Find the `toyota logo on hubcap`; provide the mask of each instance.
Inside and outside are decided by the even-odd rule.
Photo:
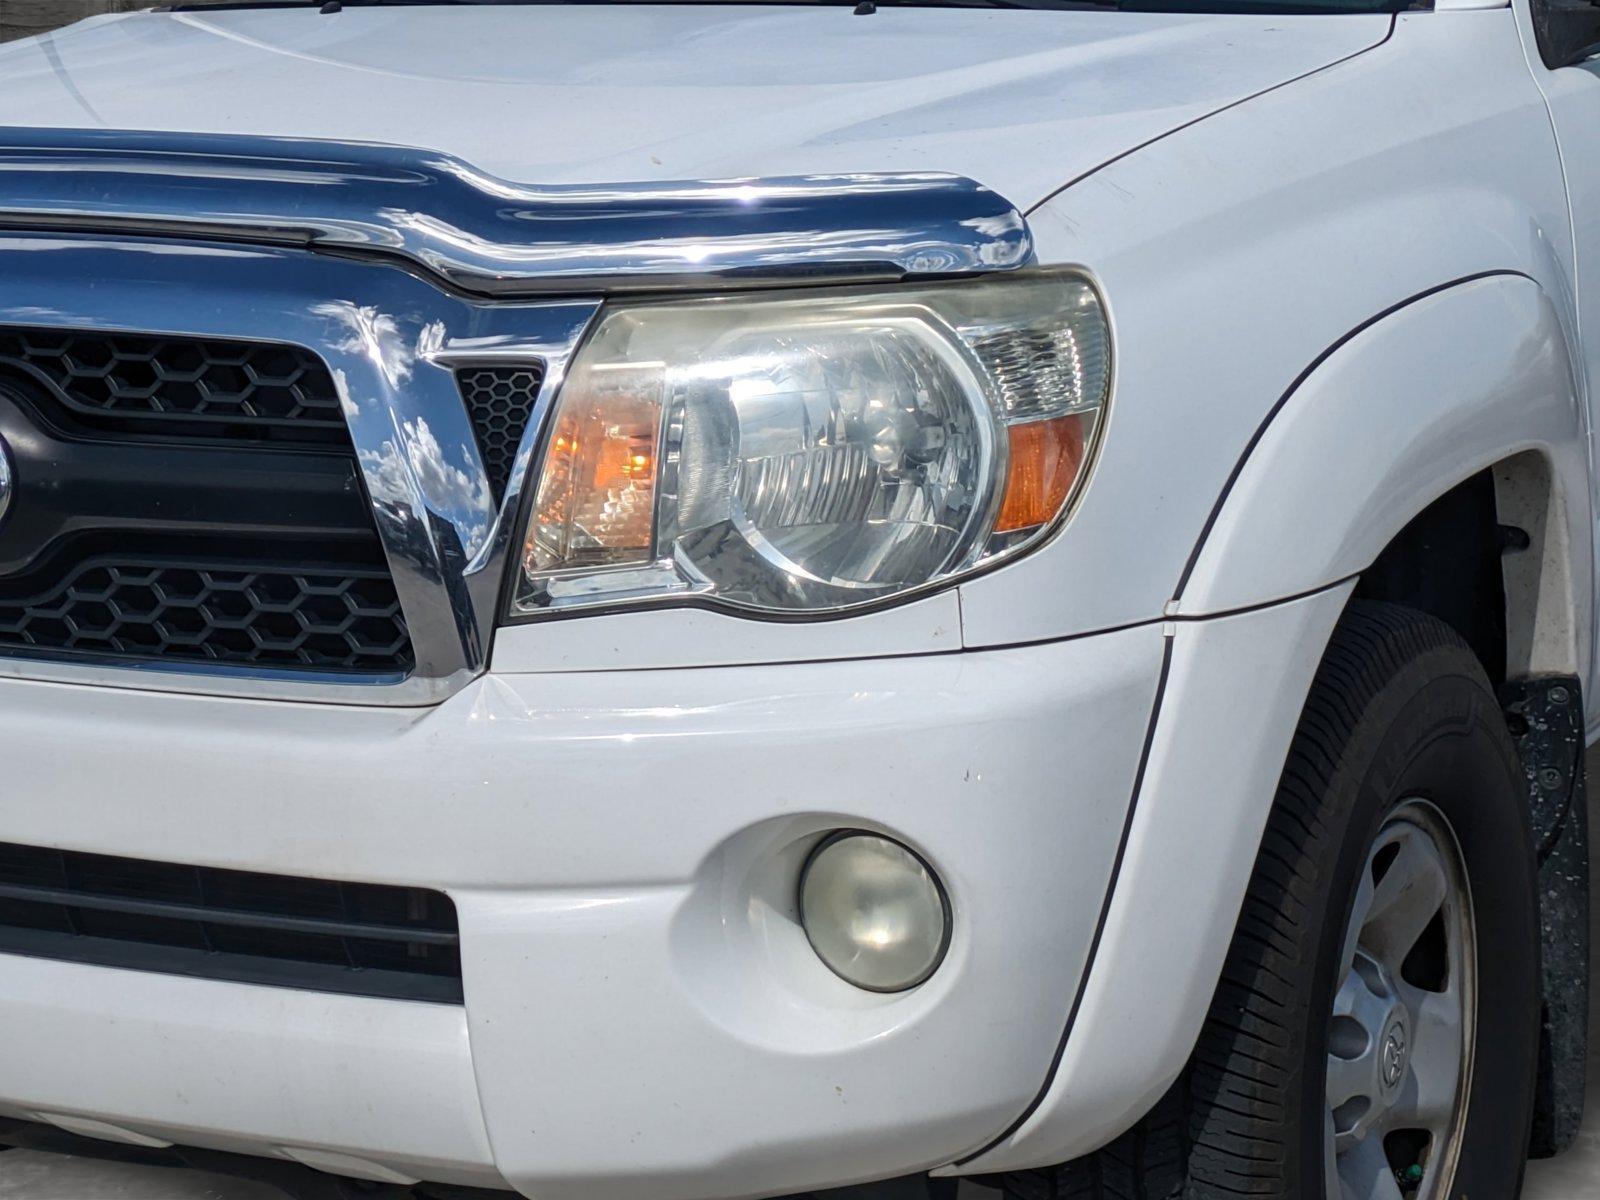
[[[1408,1049],[1405,1030],[1400,1024],[1392,1026],[1386,1037],[1382,1052],[1382,1061],[1381,1066],[1384,1085],[1391,1089],[1397,1087],[1404,1076],[1407,1063]]]

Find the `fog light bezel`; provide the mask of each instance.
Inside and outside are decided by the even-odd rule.
[[[928,982],[939,970],[948,956],[954,933],[953,911],[949,893],[942,878],[925,856],[899,839],[876,830],[861,828],[844,828],[835,830],[818,840],[808,853],[801,867],[795,889],[796,918],[817,960],[833,975],[858,990],[881,995],[900,995],[913,991]],[[817,943],[806,917],[805,890],[814,865],[825,852],[842,842],[859,838],[866,838],[885,843],[909,856],[925,873],[939,901],[941,933],[937,949],[926,968],[909,982],[888,986],[865,983],[840,970]]]

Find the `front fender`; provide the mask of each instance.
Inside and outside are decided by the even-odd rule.
[[[1170,1087],[1190,1057],[1215,990],[1263,833],[1283,759],[1323,650],[1354,586],[1349,581],[1307,597],[1243,614],[1168,624],[1166,663],[1118,858],[1118,869],[1096,932],[1091,968],[1070,1003],[1060,1046],[1044,1091],[996,1140],[942,1174],[983,1174],[1075,1159],[1110,1142],[1146,1113]]]
[[[1520,274],[1496,273],[1431,290],[1356,328],[1311,363],[1261,424],[1213,511],[1167,625],[1169,655],[1115,879],[1101,919],[1091,971],[1071,1002],[1061,1046],[1044,1092],[995,1142],[945,1173],[983,1173],[1075,1158],[1104,1145],[1148,1111],[1178,1076],[1193,1049],[1230,942],[1284,758],[1322,651],[1362,571],[1420,509],[1463,479],[1511,456],[1530,453],[1550,464],[1549,479],[1569,500],[1553,508],[1569,526],[1565,542],[1584,560],[1566,573],[1585,614],[1591,584],[1584,413],[1557,312],[1537,283]],[[1587,650],[1587,623],[1574,620],[1573,628]]]
[[[1193,555],[1169,615],[1195,617],[1243,609],[1319,589],[1365,571],[1394,536],[1427,505],[1467,477],[1520,453],[1532,451],[1548,462],[1550,483],[1562,502],[1553,508],[1566,527],[1556,539],[1573,558],[1560,573],[1571,592],[1559,599],[1570,614],[1589,612],[1592,570],[1585,410],[1557,309],[1537,283],[1522,274],[1494,273],[1431,290],[1362,325],[1329,348],[1281,398],[1244,451]],[[1588,621],[1574,620],[1566,653],[1573,662],[1545,664],[1583,671],[1590,657]]]
[[[1294,728],[1323,649],[1359,574],[1414,514],[1462,479],[1504,460],[1537,467],[1496,483],[1515,520],[1546,502],[1545,553],[1566,548],[1565,645],[1542,660],[1588,666],[1593,559],[1584,408],[1573,370],[1570,216],[1547,111],[1527,72],[1510,9],[1444,21],[1403,13],[1388,44],[1185,128],[1078,181],[1029,215],[1044,263],[1086,265],[1100,283],[1113,323],[1117,378],[1099,459],[1074,515],[1048,547],[962,585],[963,636],[970,647],[1049,639],[1167,617],[1171,660],[1087,978],[1063,1002],[1063,1036],[1034,1101],[981,1150],[943,1170],[971,1174],[1056,1163],[1101,1147],[1143,1115],[1184,1067],[1213,994]],[[1541,561],[1529,554],[1507,558],[1508,593],[1520,564]]]

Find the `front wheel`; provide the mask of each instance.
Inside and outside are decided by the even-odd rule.
[[[1237,1200],[1244,1196],[1288,1200],[1513,1200],[1520,1192],[1533,1105],[1539,1026],[1536,871],[1518,762],[1493,691],[1477,659],[1451,629],[1426,615],[1395,605],[1355,602],[1344,615],[1317,675],[1288,758],[1230,952],[1199,1043],[1184,1077],[1155,1113],[1105,1151],[1062,1167],[1005,1175],[1002,1186],[1011,1200]]]
[[[1471,888],[1452,824],[1430,800],[1408,797],[1388,816],[1359,874],[1354,908],[1346,925],[1339,962],[1344,975],[1334,995],[1328,1025],[1324,1159],[1327,1195],[1342,1200],[1395,1195],[1442,1200],[1455,1178],[1478,1034],[1476,932]]]

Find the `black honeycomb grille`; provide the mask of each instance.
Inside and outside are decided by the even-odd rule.
[[[517,451],[530,418],[543,380],[543,369],[540,363],[502,366],[464,368],[457,371],[457,380],[469,413],[492,490],[497,501],[503,497],[513,469]]]
[[[104,553],[77,561],[63,573],[47,572],[45,585],[29,592],[27,578],[0,586],[0,647],[28,651],[57,651],[174,661],[385,674],[407,673],[413,665],[413,654],[398,596],[385,568],[341,564],[325,571],[199,559],[144,558]]]
[[[0,326],[0,364],[45,385],[64,424],[94,430],[202,440],[251,440],[347,446],[349,439],[337,390],[328,369],[308,350],[285,344]]]
[[[0,654],[354,675],[389,682],[414,670],[415,657],[333,376],[312,350],[282,343],[66,328],[39,329],[0,324],[0,440],[10,444],[14,494],[0,533]]]
[[[301,989],[459,1004],[463,999],[457,914],[447,894],[419,888],[292,877],[0,843],[0,953]]]

